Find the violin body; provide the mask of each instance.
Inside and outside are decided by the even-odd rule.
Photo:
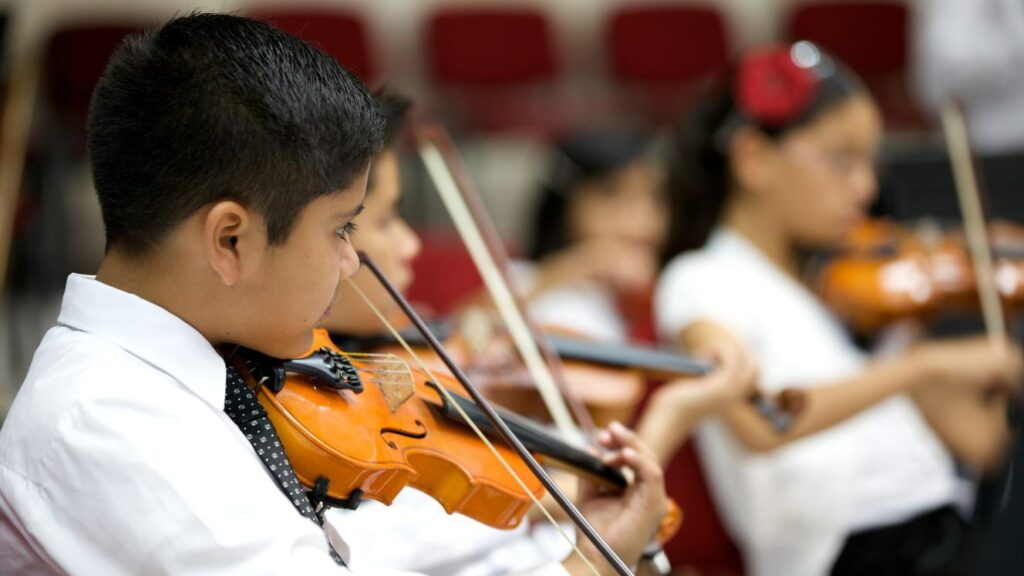
[[[426,378],[411,372],[414,394],[394,410],[376,384],[366,384],[361,392],[327,386],[323,380],[304,374],[288,373],[278,392],[268,386],[258,386],[256,394],[274,424],[300,482],[311,488],[326,481],[327,502],[342,505],[357,503],[360,498],[371,498],[389,505],[403,488],[413,487],[433,496],[449,513],[460,512],[492,527],[507,529],[517,526],[534,502],[470,429],[453,424],[438,411],[444,403],[438,390],[426,384]],[[506,446],[495,445],[535,497],[543,496],[544,489],[520,458]],[[316,330],[313,351],[324,348],[342,354],[323,330]],[[352,366],[366,371],[379,370],[353,358]]]
[[[975,274],[962,233],[958,230],[944,231],[934,226],[919,226],[916,230],[888,221],[869,221],[854,231],[838,255],[822,268],[817,284],[821,297],[832,310],[858,332],[871,333],[900,319],[911,318],[926,320],[942,312],[961,312],[977,310],[979,304]],[[993,249],[995,283],[1004,305],[1012,309],[1024,305],[1024,227],[1004,222],[995,222],[988,227]]]

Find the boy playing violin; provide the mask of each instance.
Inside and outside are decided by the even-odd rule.
[[[352,564],[357,568],[371,562],[392,568],[417,569],[432,573],[459,574],[494,574],[506,568],[532,566],[548,558],[566,554],[558,535],[543,525],[530,532],[524,524],[513,531],[493,529],[463,516],[447,514],[435,500],[417,490],[406,490],[388,507],[365,501],[356,511],[335,510],[328,515],[337,527],[349,537],[355,551]],[[412,263],[421,250],[420,240],[398,211],[403,195],[399,164],[400,137],[411,103],[397,94],[385,93],[378,98],[387,123],[382,150],[373,159],[362,213],[351,241],[356,248],[370,256],[399,290],[405,291],[414,281]],[[741,400],[750,392],[755,375],[752,365],[740,351],[716,350],[720,368],[706,377],[681,380],[661,387],[638,422],[638,433],[663,463],[669,460],[689,435],[690,431],[702,417]],[[385,327],[369,307],[357,306],[334,310],[323,323],[343,349],[360,349],[377,342]],[[353,276],[353,283],[386,315],[398,311],[395,303],[368,269],[362,269]],[[391,542],[376,538],[369,526],[400,536],[420,535],[417,543],[395,550]],[[340,301],[359,302],[359,296],[351,284],[342,284]]]
[[[342,281],[357,271],[358,261],[349,240],[352,219],[362,210],[369,163],[380,144],[383,120],[372,97],[360,83],[326,54],[263,23],[227,15],[197,14],[174,19],[155,31],[130,39],[118,50],[95,92],[89,122],[90,153],[107,236],[106,254],[96,277],[70,276],[58,323],[44,338],[0,434],[0,573],[328,573],[341,571],[322,530],[295,492],[286,455],[276,449],[272,426],[246,435],[225,411],[253,398],[220,354],[240,345],[277,358],[295,357],[310,347],[312,329],[329,315]],[[607,463],[632,469],[636,479],[623,494],[584,502],[592,522],[627,562],[635,562],[666,509],[661,472],[648,450],[628,431],[613,428],[606,437]],[[584,573],[582,561],[574,557],[534,574]]]

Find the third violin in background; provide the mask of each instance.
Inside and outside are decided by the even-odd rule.
[[[930,219],[908,224],[902,224],[887,220],[869,220],[855,229],[841,248],[821,266],[814,282],[822,300],[857,333],[870,334],[899,320],[913,318],[926,321],[944,313],[961,313],[977,310],[979,306],[975,273],[961,227],[943,227]],[[1006,310],[1011,314],[1024,306],[1024,226],[1007,221],[992,221],[987,229],[992,248],[995,286]]]

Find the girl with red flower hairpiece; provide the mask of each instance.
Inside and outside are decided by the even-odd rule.
[[[876,191],[875,162],[883,127],[877,106],[856,76],[808,42],[757,49],[740,59],[724,85],[694,109],[677,130],[671,160],[670,195],[675,205],[668,262],[657,287],[656,312],[661,336],[687,347],[719,347],[728,342],[749,348],[760,367],[760,388],[769,394],[793,387],[803,390],[803,406],[788,433],[777,435],[746,404],[738,403],[699,429],[697,440],[705,469],[727,526],[742,548],[751,575],[885,574],[944,574],[956,569],[964,543],[963,491],[955,461],[977,475],[1002,465],[1008,441],[1004,400],[983,401],[987,389],[1016,386],[1022,377],[1022,355],[1007,343],[974,338],[922,343],[902,353],[876,358],[861,353],[818,299],[801,281],[802,253],[835,245],[863,216]]]

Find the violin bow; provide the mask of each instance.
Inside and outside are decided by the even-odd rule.
[[[496,229],[487,214],[479,195],[454,151],[454,146],[442,127],[434,125],[419,127],[415,133],[418,152],[459,234],[468,250],[521,357],[532,377],[558,429],[565,438],[580,442],[580,432],[572,416],[589,435],[595,428],[592,418],[580,399],[568,385],[561,369],[561,362],[548,338],[531,319],[526,307],[510,279],[510,259]]]
[[[576,507],[510,429],[476,387],[472,385],[466,375],[452,359],[415,310],[368,255],[359,251],[360,262],[370,270],[411,322],[450,371],[476,405],[480,408],[502,438],[519,456],[582,533],[598,550],[620,576],[629,576],[633,574],[621,559]],[[399,340],[403,344],[404,340],[350,278],[350,283],[364,300]],[[469,425],[492,450],[496,457],[504,464],[504,460],[470,418],[463,413]],[[572,548],[597,575],[598,571],[574,543]],[[550,521],[558,528],[558,524],[538,500],[533,500],[544,511]],[[522,482],[506,463],[506,469],[522,484]],[[448,394],[444,386],[439,386],[441,394]],[[424,366],[429,375],[429,369]]]
[[[971,152],[966,122],[961,105],[951,98],[943,107],[941,118],[963,220],[965,237],[973,265],[984,322],[988,336],[994,342],[1007,332],[1000,298],[996,287],[992,253],[985,225],[985,217],[981,199],[981,191],[973,157]]]

